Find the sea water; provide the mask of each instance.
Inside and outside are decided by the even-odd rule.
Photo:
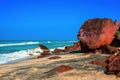
[[[22,41],[24,40],[20,41],[22,40],[18,41],[20,40],[16,41],[6,41],[2,40],[4,41],[0,41],[0,64],[10,63],[19,61],[27,59],[31,57],[26,51],[27,50],[29,50],[37,47],[41,44],[46,46],[47,47],[52,51],[56,48],[63,49],[64,49],[65,46],[69,46],[75,44],[73,43],[77,41],[68,41],[70,40],[66,41],[51,40],[45,40],[43,41],[39,40],[33,41],[29,40],[25,41],[26,40]]]

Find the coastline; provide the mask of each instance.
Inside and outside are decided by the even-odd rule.
[[[92,54],[76,53],[68,54],[70,53],[63,53],[58,55],[56,55],[62,57],[59,59],[52,59],[54,60],[47,59],[50,57],[55,55],[48,56],[43,58],[35,59],[31,59],[9,64],[0,65],[0,80],[7,80],[11,79],[16,80],[35,80],[33,79],[40,80],[95,80],[93,79],[98,80],[102,79],[107,80],[115,80],[117,79],[115,75],[108,75],[104,74],[104,68],[103,68],[100,66],[90,64],[89,62],[96,59],[104,59],[109,55],[101,54]],[[68,65],[74,68],[73,69],[73,70],[61,73],[55,72],[45,73],[54,68],[61,65]]]

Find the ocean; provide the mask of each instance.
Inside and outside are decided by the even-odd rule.
[[[37,47],[41,44],[46,46],[47,47],[52,51],[56,48],[62,49],[66,46],[70,46],[74,44],[74,42],[78,42],[77,41],[73,41],[67,40],[69,41],[65,40],[67,41],[52,40],[43,40],[45,41],[39,40],[34,41],[36,40],[33,41],[31,40],[24,41],[26,40],[18,40],[10,41],[12,40],[8,41],[6,39],[6,41],[4,40],[2,41],[0,41],[0,64],[12,63],[14,62],[21,61],[27,59],[28,59],[32,56],[28,55],[29,54],[25,51],[28,50],[33,49]]]

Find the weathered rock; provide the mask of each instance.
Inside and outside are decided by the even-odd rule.
[[[120,72],[120,56],[116,56],[118,57],[113,58],[111,62],[109,62],[106,68],[106,73],[108,74],[112,73],[116,74]]]
[[[65,52],[67,52],[75,50],[73,46],[66,46],[65,48]]]
[[[108,54],[106,53],[111,54],[109,53],[113,54],[117,52],[118,50],[116,47],[108,45],[104,45],[106,46],[102,47],[102,53]]]
[[[118,77],[120,77],[120,52],[118,50],[118,52],[112,55],[110,55],[106,61],[107,64],[105,73],[108,74],[114,74]]]
[[[116,77],[120,77],[120,73],[119,71],[116,75]]]
[[[61,65],[45,73],[55,72],[59,72],[60,73],[68,71],[73,69],[73,68],[67,65]]]
[[[47,49],[47,47],[43,45],[39,45],[40,49],[42,49],[43,53],[45,51],[50,51],[48,47]]]
[[[43,51],[45,52],[41,53],[41,55],[50,55],[50,51]]]
[[[42,52],[38,54],[40,55],[37,56],[37,58],[42,58],[47,56],[50,55],[50,49],[43,45],[39,45],[39,47]]]
[[[79,42],[75,42],[73,46],[66,46],[65,49],[56,49],[52,52],[55,54],[57,54],[63,52],[69,52],[77,50],[81,50],[81,47]]]
[[[73,46],[66,46],[65,48],[65,52],[68,52],[77,50],[81,50],[81,47],[79,42],[75,42]]]
[[[74,50],[81,50],[81,47],[80,42],[75,42],[73,46]]]
[[[108,64],[112,61],[114,61],[112,60],[118,56],[114,54],[109,56],[108,57],[106,61],[107,65]]]
[[[103,46],[111,43],[114,37],[114,35],[117,29],[118,29],[115,23],[110,19],[106,18],[103,19],[97,18],[88,20],[83,24],[78,33],[78,38],[80,42],[81,45],[81,49],[85,49],[83,50],[90,49],[96,49]]]
[[[65,52],[65,50],[61,49],[55,49],[53,52],[53,54],[58,54],[62,52]]]

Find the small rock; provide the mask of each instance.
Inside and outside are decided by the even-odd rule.
[[[73,68],[67,65],[61,65],[45,73],[55,72],[59,72],[60,73],[72,70]]]

